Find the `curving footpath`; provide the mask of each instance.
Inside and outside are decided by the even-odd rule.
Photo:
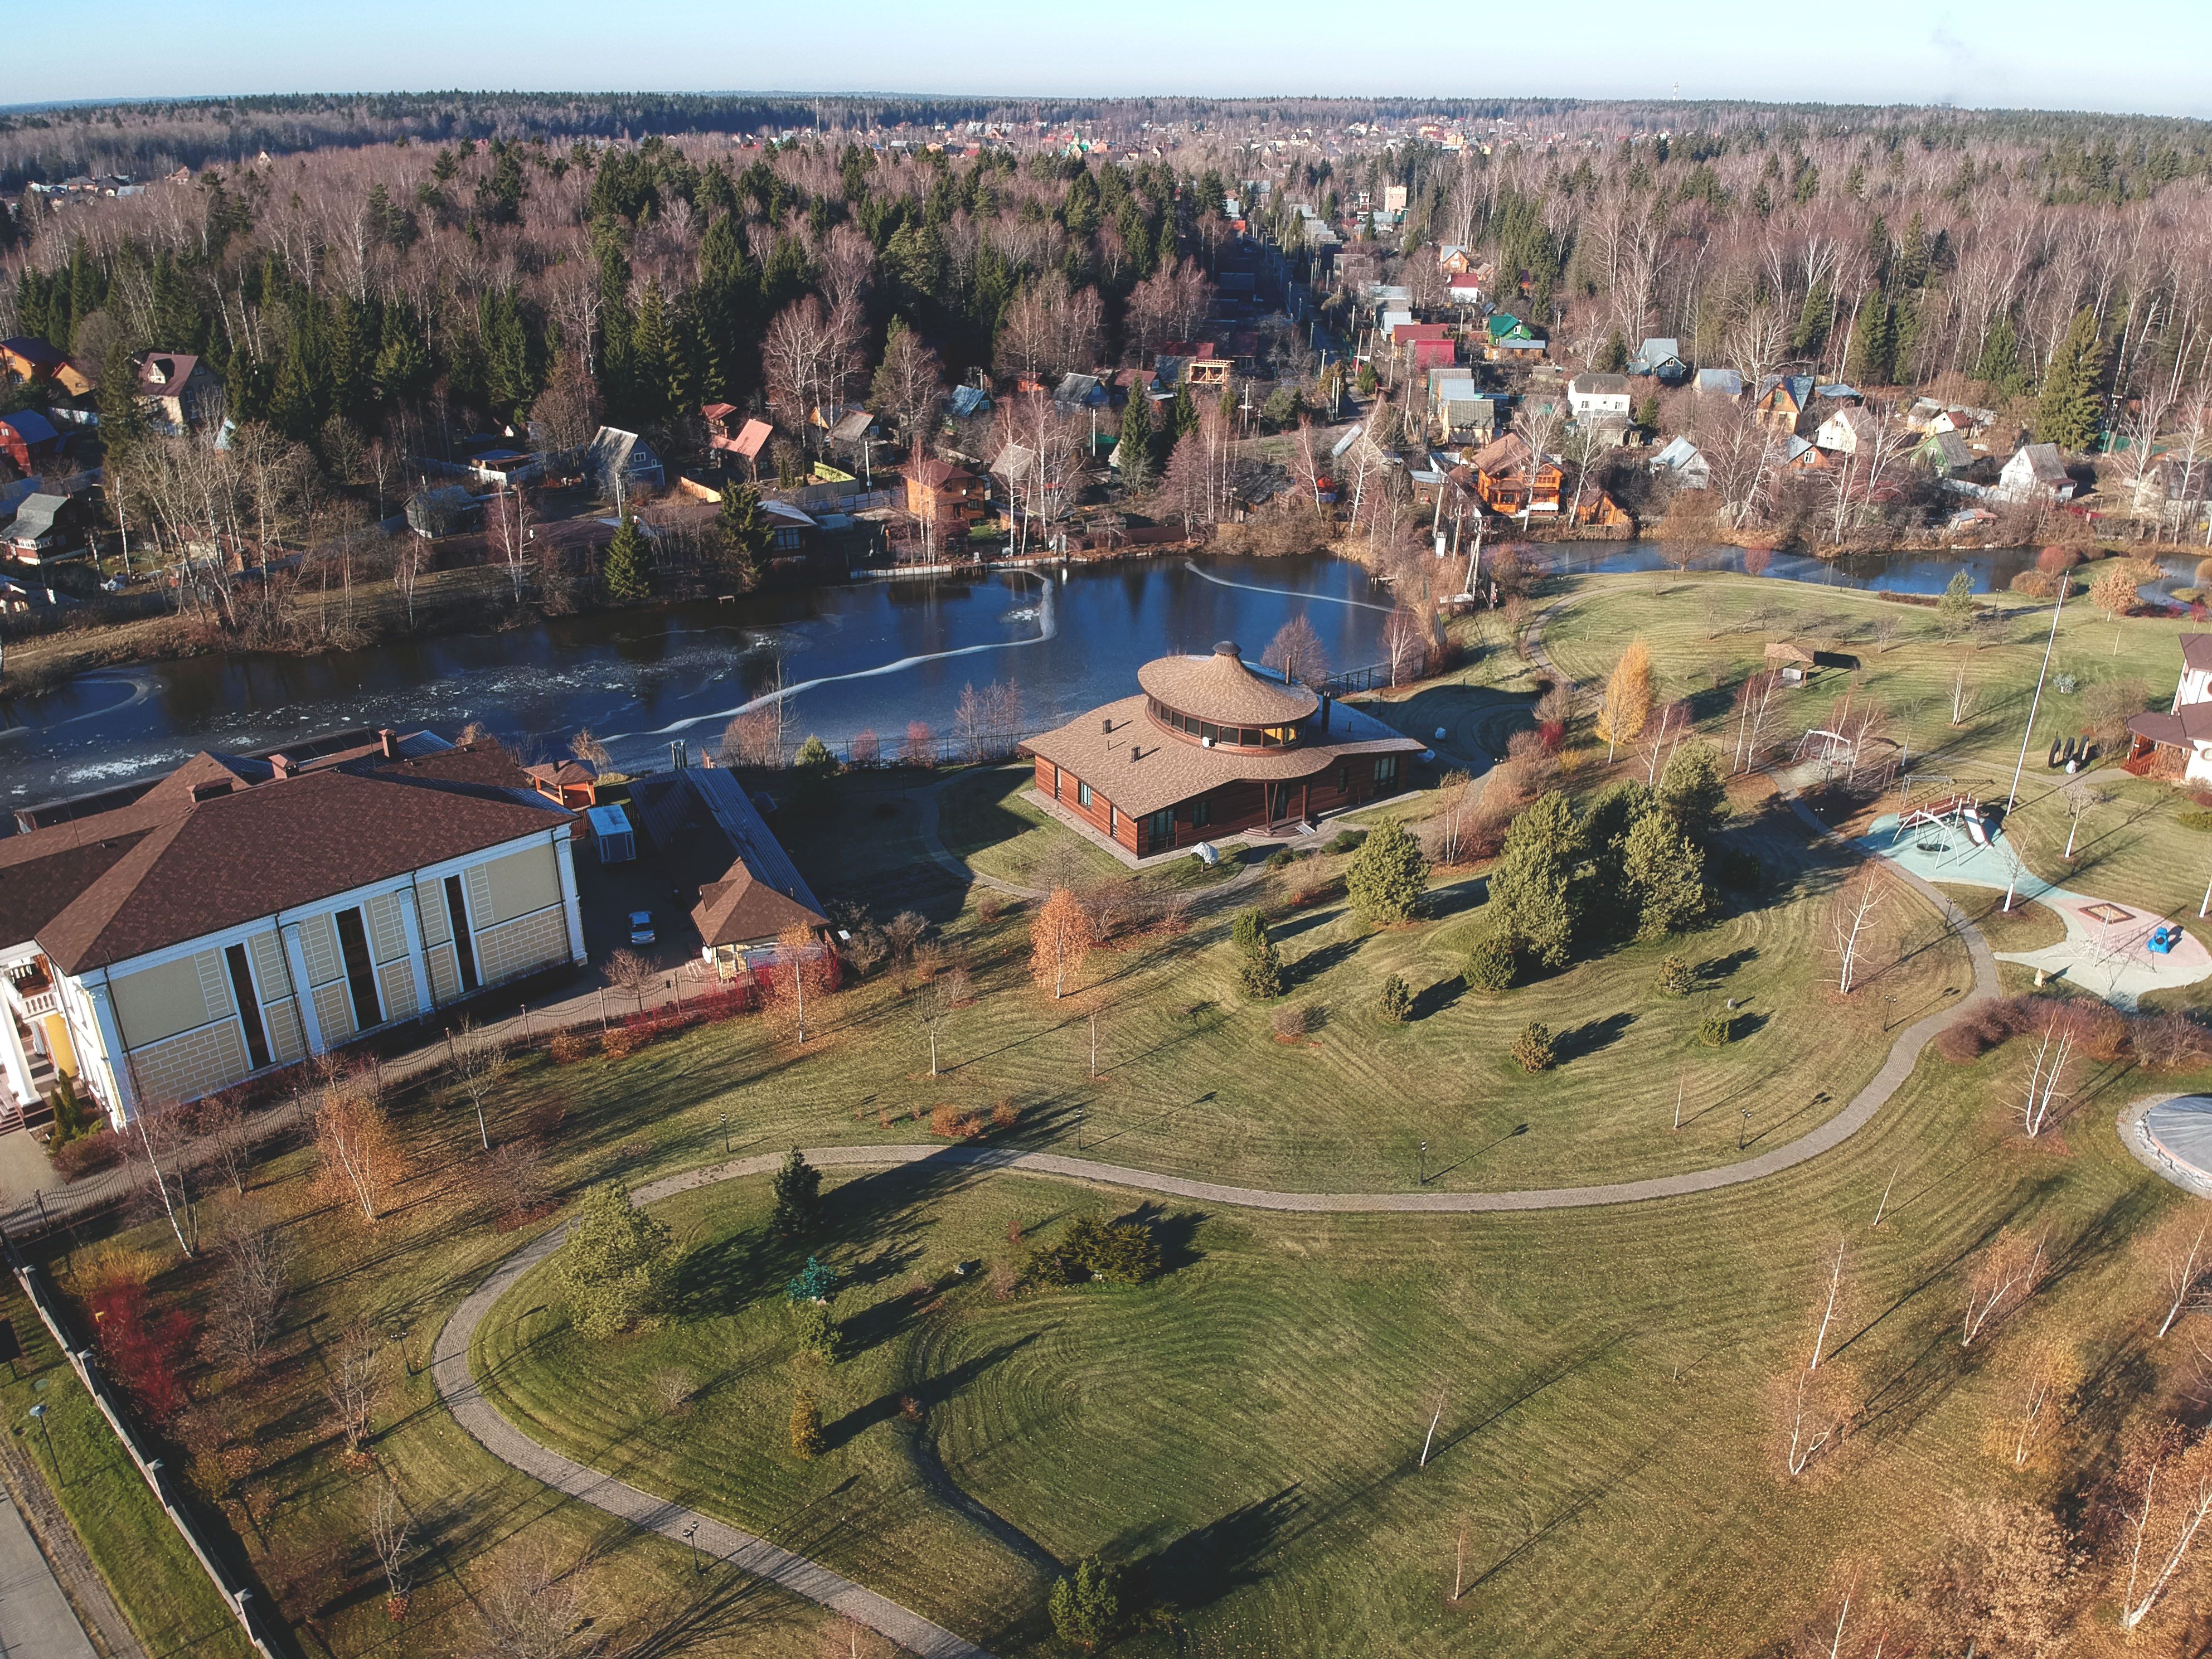
[[[1973,967],[1973,988],[1963,1000],[1904,1029],[1878,1073],[1841,1111],[1796,1140],[1753,1158],[1703,1170],[1607,1185],[1498,1192],[1299,1193],[1240,1187],[1172,1176],[1055,1152],[938,1145],[825,1146],[805,1150],[810,1162],[830,1168],[879,1168],[925,1164],[1091,1183],[1228,1206],[1296,1213],[1485,1213],[1578,1208],[1692,1195],[1763,1179],[1832,1151],[1866,1125],[1907,1080],[1923,1048],[1943,1028],[1999,993],[1995,958],[1979,929],[1933,886],[1905,870],[1895,874],[1933,902],[1967,945]],[[500,1413],[477,1386],[469,1363],[476,1333],[498,1298],[560,1246],[566,1224],[554,1227],[506,1259],[449,1316],[434,1345],[431,1371],[440,1396],[463,1427],[495,1458],[577,1499],[767,1580],[865,1626],[924,1659],[991,1659],[985,1650],[922,1616],[866,1589],[820,1564],[670,1500],[660,1498],[534,1442]],[[730,1160],[667,1176],[634,1194],[640,1206],[720,1182],[769,1174],[784,1157],[774,1152]],[[1026,897],[1025,890],[981,876],[946,850],[936,833],[935,791],[923,791],[923,841],[933,860],[956,873]],[[1798,816],[1814,831],[1850,847],[1776,780]]]
[[[559,1247],[568,1231],[565,1223],[550,1230],[509,1257],[456,1309],[436,1339],[431,1368],[437,1393],[458,1421],[492,1456],[568,1495],[680,1545],[694,1543],[702,1553],[769,1581],[872,1629],[921,1659],[991,1659],[986,1650],[908,1608],[863,1588],[818,1563],[592,1468],[529,1438],[498,1412],[477,1388],[469,1363],[475,1333],[498,1297]],[[741,1171],[727,1166],[721,1172],[690,1171],[641,1189],[635,1200],[641,1205]],[[779,1159],[744,1160],[764,1170]]]

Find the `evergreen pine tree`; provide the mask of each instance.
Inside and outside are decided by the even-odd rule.
[[[1173,439],[1177,441],[1196,431],[1200,423],[1199,414],[1187,376],[1178,386],[1171,413],[1170,425]]]
[[[1852,337],[1846,372],[1856,385],[1865,386],[1891,384],[1895,348],[1893,307],[1887,295],[1878,289],[1869,297],[1862,307]]]
[[[750,484],[726,485],[715,522],[727,550],[733,575],[746,587],[757,580],[761,560],[772,544],[774,532],[762,511],[758,490]]]
[[[1975,377],[2009,397],[2017,397],[2026,389],[2019,362],[2017,331],[2009,315],[2002,313],[1990,323],[1974,372]]]
[[[1133,387],[1122,416],[1120,437],[1120,470],[1124,484],[1133,489],[1142,487],[1152,477],[1154,435],[1150,397],[1139,387]]]
[[[1581,829],[1565,796],[1556,789],[1541,797],[1513,822],[1490,880],[1489,922],[1517,955],[1556,968],[1568,962],[1574,945],[1580,906],[1571,879],[1583,852]]]
[[[2108,354],[2106,343],[2100,337],[2094,314],[2086,307],[2076,313],[2063,343],[2053,356],[2039,401],[2035,425],[2037,439],[2072,451],[2086,450],[2095,441],[2102,419],[2102,385]]]
[[[1668,813],[1651,811],[1637,822],[1627,836],[1622,854],[1621,886],[1638,918],[1636,937],[1650,941],[1680,931],[1703,918],[1710,903],[1705,884],[1704,854],[1681,834]]]
[[[818,1223],[821,1206],[819,1171],[806,1162],[798,1147],[793,1147],[772,1179],[773,1212],[770,1225],[783,1237],[797,1237],[812,1231]]]
[[[143,434],[146,423],[137,398],[137,374],[128,349],[118,337],[112,346],[100,368],[100,380],[95,392],[95,403],[100,421],[100,435],[111,465],[122,459],[132,442]]]
[[[1595,367],[1600,373],[1620,373],[1626,369],[1630,352],[1622,331],[1616,325],[1610,333],[1597,356]]]
[[[650,597],[652,582],[645,539],[633,516],[626,514],[605,551],[604,577],[609,596],[619,603],[635,602]]]

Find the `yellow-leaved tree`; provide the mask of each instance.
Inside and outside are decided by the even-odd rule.
[[[1088,914],[1077,896],[1066,887],[1057,887],[1040,907],[1031,922],[1031,972],[1040,989],[1048,986],[1056,1000],[1064,994],[1069,976],[1079,972],[1093,940],[1092,926]]]
[[[1598,733],[1607,741],[1609,763],[1619,743],[1632,743],[1639,737],[1648,720],[1653,701],[1651,664],[1648,647],[1639,635],[1632,640],[1617,663],[1609,678],[1597,724]]]

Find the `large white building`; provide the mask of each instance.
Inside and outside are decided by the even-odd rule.
[[[196,1098],[513,979],[586,957],[567,813],[536,797],[511,755],[489,740],[454,746],[433,735],[380,732],[366,744],[306,758],[198,755],[133,800],[32,816],[41,825],[0,842],[0,1064],[8,1098],[20,1113],[64,1075],[120,1125],[142,1109]]]

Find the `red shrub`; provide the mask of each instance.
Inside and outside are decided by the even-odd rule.
[[[143,1285],[125,1281],[105,1285],[92,1297],[92,1310],[105,1370],[155,1423],[167,1423],[188,1401],[180,1364],[195,1333],[192,1319],[181,1310],[155,1310]]]
[[[1540,722],[1537,730],[1539,739],[1546,754],[1558,755],[1563,748],[1566,728],[1563,721],[1554,720]]]

